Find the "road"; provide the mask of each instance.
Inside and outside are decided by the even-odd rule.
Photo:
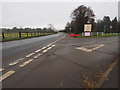
[[[91,38],[75,38],[63,33],[53,35],[36,38],[22,40],[6,42],[2,43],[2,69],[1,67],[2,74],[2,78],[0,78],[0,80],[2,83],[2,87],[5,88],[91,88],[96,86],[97,84],[97,87],[102,88],[103,84],[105,80],[109,80],[107,76],[110,74],[105,74],[109,69],[115,63],[118,58],[118,37],[116,36],[111,37]],[[116,85],[112,88],[117,88],[118,86]],[[101,77],[104,76],[103,78]]]

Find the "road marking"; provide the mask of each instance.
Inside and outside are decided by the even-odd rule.
[[[90,52],[99,48],[104,46],[104,44],[102,44],[92,49],[88,49],[84,47],[78,47],[75,49],[79,49],[86,52]]]
[[[45,47],[41,48],[43,49],[47,48]]]
[[[39,49],[35,51],[36,53],[41,51],[43,49]]]
[[[95,50],[99,48],[104,46],[104,44],[100,45],[92,49],[93,50]]]
[[[79,47],[75,49],[79,49],[86,52],[91,52],[93,50],[89,49],[83,47]]]
[[[95,84],[95,88],[100,88],[100,87],[104,81],[108,76],[114,67],[115,67],[119,60],[118,59],[113,63],[112,64],[109,68],[100,79],[96,85]]]
[[[30,53],[32,54],[29,54],[25,57],[30,57],[36,53]]]
[[[48,50],[47,49],[42,52],[45,53],[48,51]]]
[[[24,62],[23,64],[19,65],[19,67],[23,67],[27,65],[28,64],[34,60],[32,59],[29,60]]]
[[[51,43],[52,44],[48,44],[47,47],[48,47],[53,44]]]
[[[16,72],[14,71],[8,71],[8,72],[1,76],[0,78],[0,82],[8,77],[14,73]]]
[[[46,49],[49,50],[53,47],[49,47],[49,48]]]
[[[37,58],[43,54],[41,53],[40,53],[35,56],[33,57],[36,58]]]
[[[57,45],[52,45],[52,47],[55,47]]]
[[[1,72],[5,69],[2,68],[0,68],[0,72]]]
[[[14,61],[13,62],[9,64],[11,66],[16,64],[25,59],[26,58],[19,58],[18,60]]]

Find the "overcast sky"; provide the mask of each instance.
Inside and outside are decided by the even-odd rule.
[[[2,26],[5,27],[11,27],[15,26],[20,27],[44,27],[48,25],[49,24],[53,24],[55,28],[59,29],[64,28],[67,22],[70,21],[70,15],[72,11],[76,8],[81,5],[90,6],[93,10],[96,16],[95,18],[96,20],[104,18],[102,17],[105,16],[110,16],[111,19],[115,18],[113,17],[118,17],[118,0],[113,0],[115,2],[111,2],[112,0],[110,2],[104,2],[105,0],[101,2],[82,2],[75,1],[77,2],[74,2],[40,2],[2,2]]]

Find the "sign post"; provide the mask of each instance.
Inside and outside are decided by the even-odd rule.
[[[104,34],[105,32],[105,28],[108,26],[104,25]]]

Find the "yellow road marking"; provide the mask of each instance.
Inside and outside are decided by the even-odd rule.
[[[103,75],[100,79],[95,86],[95,88],[100,88],[100,87],[104,81],[106,79],[107,79],[108,76],[115,66],[118,64],[119,60],[118,58],[115,62],[114,60],[114,64],[113,62],[112,64],[109,68]]]
[[[86,52],[90,52],[99,48],[104,46],[104,44],[102,44],[92,49],[88,49],[84,47],[78,47],[75,49],[79,49]]]
[[[9,64],[11,66],[16,64],[25,59],[26,58],[19,58],[18,60],[14,61],[13,62]]]
[[[24,62],[23,64],[19,65],[19,67],[23,67],[27,65],[28,64],[34,60],[32,59],[29,60]]]
[[[37,58],[43,54],[40,53],[35,56],[33,57],[36,58]]]
[[[39,49],[35,51],[36,53],[41,51],[41,49]]]
[[[32,54],[29,54],[25,57],[30,57],[36,53],[30,53]]]
[[[8,71],[8,72],[1,76],[0,78],[0,82],[14,73],[16,72],[14,71]]]
[[[95,50],[99,48],[104,46],[104,44],[100,45],[92,49],[93,50]]]
[[[0,72],[4,70],[3,68],[0,68]]]

